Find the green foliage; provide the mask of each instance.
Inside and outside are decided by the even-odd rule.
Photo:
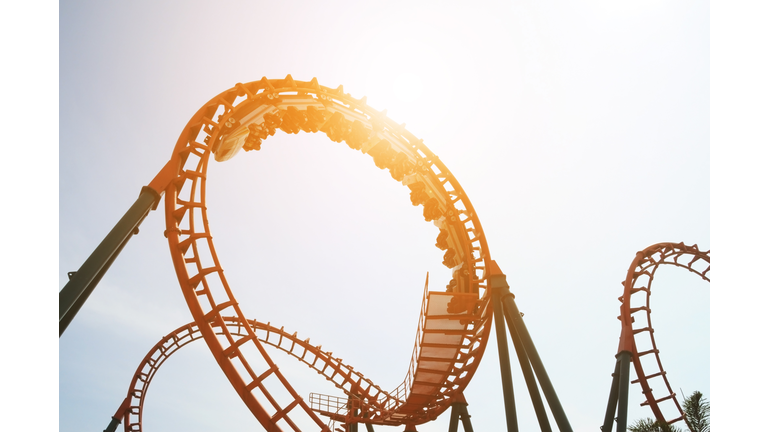
[[[685,398],[683,405],[683,409],[691,432],[710,432],[709,416],[710,408],[709,402],[703,396],[700,391],[695,391],[690,397]],[[684,430],[672,425],[663,424],[651,418],[636,420],[633,424],[627,426],[628,432],[684,432]]]
[[[683,430],[676,427],[677,426],[671,425],[663,424],[651,418],[647,418],[645,419],[641,419],[632,424],[627,426],[627,430],[630,432],[683,432]]]
[[[710,432],[710,425],[709,418],[710,406],[708,401],[703,397],[702,393],[698,391],[694,391],[692,395],[685,399],[683,406],[687,421],[692,432]]]

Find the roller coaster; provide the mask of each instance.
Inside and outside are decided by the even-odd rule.
[[[60,292],[60,337],[145,217],[165,198],[166,235],[178,281],[194,321],[169,333],[152,348],[136,370],[127,395],[106,430],[113,431],[123,422],[125,431],[141,431],[144,399],[155,373],[169,356],[195,340],[203,339],[235,391],[266,431],[335,430],[357,431],[359,423],[371,431],[375,425],[402,426],[408,432],[451,409],[449,431],[456,432],[460,421],[465,431],[473,430],[463,392],[475,373],[486,349],[492,326],[495,330],[500,363],[507,431],[518,431],[506,331],[511,337],[541,430],[552,431],[545,400],[559,431],[572,430],[500,267],[492,258],[475,208],[453,174],[418,138],[380,112],[345,93],[342,86],[333,89],[319,85],[316,79],[298,82],[289,75],[283,79],[266,79],[237,85],[211,99],[198,110],[184,128],[170,158],[123,217]],[[423,207],[423,218],[438,228],[435,246],[444,252],[442,263],[452,276],[444,291],[431,291],[425,283],[415,343],[403,383],[389,391],[383,389],[337,357],[289,331],[245,317],[224,274],[215,249],[207,215],[206,198],[207,167],[211,157],[222,163],[241,151],[255,151],[279,129],[288,134],[323,132],[329,139],[371,156],[376,166],[409,189],[412,205]],[[680,415],[669,419],[670,424],[685,418],[663,370],[653,336],[650,317],[650,289],[656,269],[663,263],[683,267],[708,281],[709,253],[683,244],[659,243],[638,253],[629,270],[621,300],[622,331],[603,429],[625,431],[630,361],[634,365],[638,381],[656,418],[666,422],[664,405],[672,401]],[[266,346],[281,350],[332,382],[344,397],[310,393],[308,400],[299,395],[270,356]],[[653,392],[648,382],[660,379],[665,383],[666,393]],[[650,357],[656,360],[652,368],[640,359]],[[637,352],[649,339],[652,349]],[[276,393],[290,395],[287,400],[274,397]]]

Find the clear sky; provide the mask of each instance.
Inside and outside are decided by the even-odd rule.
[[[66,271],[75,271],[167,160],[185,123],[204,102],[238,82],[291,76],[335,88],[339,85],[406,127],[436,153],[461,183],[479,214],[494,258],[505,273],[574,431],[596,431],[603,420],[618,341],[620,284],[636,251],[658,242],[683,242],[710,249],[709,8],[706,1],[474,2],[318,2],[68,1],[60,4],[59,290],[66,282]],[[208,206],[214,240],[230,283],[247,315],[313,338],[387,390],[396,387],[404,377],[415,334],[425,273],[429,272],[432,289],[441,289],[450,278],[433,243],[437,232],[409,202],[407,189],[374,166],[370,158],[319,135],[277,133],[261,149],[210,166]],[[102,430],[124,397],[133,372],[147,351],[164,335],[192,319],[177,284],[165,239],[162,208],[150,215],[59,342],[59,427],[61,431]],[[228,385],[202,341],[174,355],[156,375],[146,401],[144,431],[259,430],[258,424]],[[660,274],[651,303],[662,359],[673,386],[687,394],[699,389],[710,399],[709,284],[673,270]],[[494,338],[466,394],[475,430],[501,430],[505,420]],[[338,394],[287,359],[275,356],[305,398],[310,391]],[[518,368],[513,366],[521,430],[537,428]],[[630,390],[630,419],[650,416],[636,384]],[[418,430],[445,431],[448,415]]]

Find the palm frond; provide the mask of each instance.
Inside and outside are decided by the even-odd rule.
[[[635,421],[632,425],[627,425],[627,430],[630,432],[685,432],[681,429],[680,429],[673,425],[669,425],[664,423],[659,422],[651,418],[646,418]]]
[[[688,425],[692,432],[710,432],[710,423],[709,419],[710,405],[708,401],[704,398],[702,393],[698,391],[694,391],[692,395],[684,400],[683,407]]]

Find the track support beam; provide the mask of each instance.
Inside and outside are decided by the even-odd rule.
[[[144,186],[138,198],[125,214],[70,279],[59,293],[59,336],[61,336],[113,262],[133,235],[138,233],[138,227],[151,210],[155,209],[160,199],[160,194],[151,187]]]
[[[619,366],[618,404],[617,423],[617,432],[626,432],[628,407],[628,398],[630,379],[630,373],[631,353],[627,351],[622,351],[617,357],[617,362]]]
[[[531,367],[530,361],[515,324],[515,320],[510,317],[509,313],[505,313],[506,321],[513,341],[520,365],[539,424],[542,432],[552,432],[552,430],[546,410],[540,394],[534,373]],[[514,297],[507,289],[507,295]]]
[[[630,351],[622,351],[616,355],[617,359],[613,375],[611,387],[603,425],[600,429],[603,432],[612,432],[614,419],[617,424],[617,432],[626,432],[628,407],[629,372],[632,355]]]
[[[501,301],[502,291],[506,282],[506,278],[502,273],[502,277],[496,276],[491,276],[489,284],[492,291],[492,300],[494,313],[493,317],[496,334],[503,394],[505,409],[507,428],[507,432],[518,432],[518,426],[511,372],[507,335],[504,317],[503,306]]]
[[[347,405],[349,408],[349,413],[352,414],[352,418],[356,418],[360,412],[356,406],[356,400],[358,400],[357,395],[352,395],[350,394],[347,401]],[[358,424],[356,421],[352,421],[345,424],[347,432],[358,432]]]
[[[572,432],[572,429],[554,388],[528,331],[524,323],[520,312],[514,300],[514,296],[510,294],[503,297],[503,301],[506,311],[507,316],[514,322],[514,326],[520,337],[530,360],[533,369],[535,373],[551,411],[560,431],[565,432]]]
[[[473,430],[467,408],[468,405],[462,396],[460,401],[454,402],[451,406],[451,414],[449,426],[449,432],[458,432],[458,426],[459,420],[461,420],[464,432],[473,432]]]
[[[614,372],[612,376],[612,382],[603,426],[601,426],[601,432],[611,432],[615,420],[617,423],[617,432],[626,432],[628,401],[629,373],[629,367],[631,359],[631,353],[628,351],[623,351],[615,356],[617,359]],[[617,414],[617,403],[619,408]]]
[[[117,427],[121,424],[121,419],[125,417],[126,410],[129,408],[131,400],[131,396],[127,396],[123,401],[113,417],[112,418],[107,428],[102,432],[116,432]]]
[[[529,333],[522,319],[522,315],[516,305],[514,295],[510,293],[506,277],[501,271],[495,261],[491,261],[489,281],[489,286],[492,290],[492,299],[494,306],[494,317],[497,327],[497,336],[500,354],[500,363],[503,362],[502,345],[506,354],[507,364],[509,368],[506,334],[502,317],[506,318],[526,381],[542,431],[551,431],[551,427],[536,385],[537,379],[557,425],[561,432],[572,432],[572,429]],[[509,427],[509,409],[507,405],[507,422]],[[502,363],[502,382],[504,378],[504,368]],[[497,314],[498,309],[502,309],[501,313]],[[497,304],[502,306],[497,309]]]
[[[174,178],[180,161],[172,157],[153,179],[148,186],[143,187],[138,198],[77,271],[69,273],[69,280],[59,293],[59,336],[61,336],[106,272],[132,236],[138,233],[138,228],[150,211],[155,210],[166,188]]]

